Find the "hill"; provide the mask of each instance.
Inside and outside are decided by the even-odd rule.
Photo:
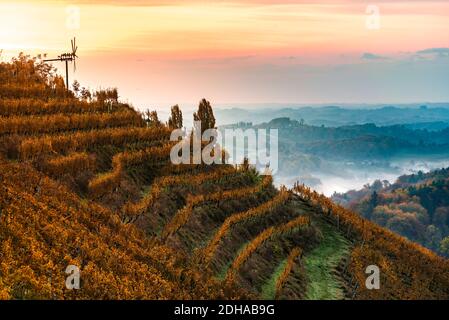
[[[62,80],[46,65],[23,55],[9,63],[0,64],[0,250],[0,298],[7,299],[255,299],[449,299],[449,262],[426,249],[388,231],[335,204],[305,186],[297,185],[291,190],[273,187],[271,176],[262,176],[248,165],[172,165],[169,155],[173,143],[169,141],[174,116],[170,126],[160,123],[155,112],[144,117],[127,105],[119,102],[115,90],[99,91],[94,94],[67,91]],[[69,264],[81,269],[81,289],[72,291],[65,287],[65,270]],[[372,291],[365,287],[366,268],[375,264],[381,269],[381,289]],[[214,118],[204,99],[196,116],[205,121]]]
[[[219,127],[223,129],[231,128],[252,129],[278,129],[279,145],[279,161],[283,163],[276,175],[280,180],[290,185],[289,180],[295,179],[305,183],[310,182],[303,177],[311,177],[317,182],[310,186],[320,190],[328,190],[323,184],[332,184],[333,179],[344,179],[346,184],[357,184],[357,176],[361,179],[368,174],[377,177],[393,174],[399,175],[411,168],[415,167],[412,162],[417,162],[421,161],[427,165],[434,166],[441,162],[446,165],[449,152],[449,129],[432,130],[403,125],[379,126],[372,123],[335,127],[315,126],[286,117],[272,119],[268,122],[255,125],[243,122]]]
[[[420,172],[410,175],[404,175],[400,177],[392,184],[385,181],[377,181],[370,185],[366,185],[363,189],[350,191],[344,194],[334,194],[333,199],[380,225],[385,227],[442,255],[449,256],[449,168],[426,173]]]
[[[412,128],[433,130],[438,131],[449,127],[449,103],[430,103],[425,105],[417,104],[404,104],[395,106],[387,105],[371,105],[361,104],[334,106],[306,106],[298,105],[272,104],[245,105],[241,108],[235,107],[220,108],[216,110],[216,114],[221,124],[230,124],[235,123],[236,119],[243,122],[250,122],[255,125],[270,121],[275,118],[283,117],[298,121],[302,120],[306,123],[313,126],[340,127],[344,126],[361,125],[372,123],[378,126],[391,126],[400,124]]]
[[[379,126],[372,123],[357,125],[334,127],[314,126],[286,118],[277,118],[254,127],[261,128],[275,128],[280,131],[281,143],[294,154],[303,153],[338,160],[383,160],[402,155],[447,155],[449,151],[449,128],[436,131],[430,131],[426,129],[414,129],[409,126],[403,125]]]

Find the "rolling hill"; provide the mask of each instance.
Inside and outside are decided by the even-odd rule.
[[[23,56],[0,66],[0,299],[449,299],[449,262],[426,249],[364,219],[302,185],[290,189],[273,187],[271,176],[262,176],[248,165],[172,165],[169,158],[172,144],[169,140],[171,128],[159,122],[145,120],[128,105],[119,102],[114,90],[97,92],[93,98],[82,97],[65,89],[63,80],[44,64]],[[81,289],[72,291],[65,287],[65,270],[69,264],[81,268]],[[381,289],[371,291],[365,287],[366,269],[370,265],[377,265],[381,272]]]
[[[364,217],[436,252],[445,256],[449,256],[449,168],[424,173],[420,171],[416,174],[400,176],[394,183],[378,181],[359,190],[353,190],[343,194],[334,194],[332,199],[359,213]]]

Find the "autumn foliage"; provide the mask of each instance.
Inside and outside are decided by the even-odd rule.
[[[89,182],[88,188],[89,192],[92,197],[99,197],[106,193],[110,192],[119,185],[123,175],[127,167],[134,166],[141,164],[157,164],[163,161],[164,163],[168,161],[172,144],[168,143],[159,147],[153,147],[132,152],[126,152],[120,153],[114,156],[112,161],[113,165],[113,171],[104,174],[100,174],[97,178]]]
[[[151,243],[135,226],[122,224],[116,215],[101,206],[84,203],[70,191],[26,166],[12,165],[0,162],[0,177],[2,181],[0,188],[0,254],[1,262],[0,267],[1,291],[3,299],[137,299],[161,299],[207,297],[217,290],[209,292],[200,288],[196,284],[202,285],[198,275],[182,268],[182,262],[177,260],[176,254],[170,248]],[[75,291],[66,290],[64,269],[71,264],[80,266],[82,274],[82,290]]]
[[[91,114],[74,114],[70,115],[60,114],[54,114],[50,116],[37,116],[33,117],[25,116],[0,117],[0,134],[13,134],[30,135],[56,133],[65,131],[86,130],[109,128],[127,126],[143,126],[142,118],[134,112],[128,111],[122,111],[124,112]]]
[[[220,192],[209,194],[204,195],[204,194],[192,196],[188,196],[186,205],[176,213],[172,220],[166,225],[162,233],[162,237],[165,238],[173,234],[187,222],[195,207],[202,203],[207,202],[213,202],[218,203],[227,199],[238,199],[246,196],[247,194],[256,193],[271,185],[272,181],[272,176],[265,176],[260,183],[255,186],[248,187],[243,189],[237,189]]]
[[[45,100],[41,100],[33,98],[25,98],[13,99],[9,98],[0,100],[0,116],[4,117],[11,116],[51,115],[58,114],[68,115],[90,113],[103,113],[108,111],[103,103],[82,101],[71,98],[50,98]],[[123,107],[125,108],[117,108],[116,111],[124,111],[129,108]]]
[[[54,154],[54,153],[63,154],[81,151],[92,148],[97,145],[106,145],[123,146],[131,143],[149,139],[156,140],[167,140],[169,136],[169,131],[165,128],[138,128],[132,127],[130,128],[114,128],[110,129],[94,130],[83,132],[78,132],[71,134],[49,135],[41,137],[26,138],[21,143],[19,147],[20,158],[24,160],[28,159],[32,159],[40,156]]]
[[[277,195],[272,199],[264,203],[257,207],[255,207],[243,212],[233,214],[227,218],[219,229],[215,234],[206,247],[203,251],[203,256],[208,263],[213,257],[217,247],[219,244],[221,239],[227,235],[233,226],[239,223],[244,223],[244,222],[258,217],[274,210],[287,201],[289,197],[289,192],[285,189],[281,189],[278,195]]]
[[[232,263],[227,273],[225,281],[228,284],[234,282],[237,273],[240,268],[254,252],[268,240],[271,238],[276,237],[282,235],[287,235],[298,231],[301,227],[309,225],[310,221],[309,217],[304,216],[300,216],[295,219],[290,221],[287,223],[277,227],[272,227],[268,228],[263,231],[246,245],[244,249],[239,253]]]
[[[135,203],[129,202],[122,208],[122,213],[129,218],[134,218],[139,215],[144,213],[149,208],[153,205],[164,191],[166,189],[176,184],[177,186],[186,184],[193,185],[198,185],[210,181],[215,181],[227,177],[236,172],[236,169],[231,166],[225,166],[211,172],[190,174],[192,173],[162,176],[157,178],[152,185],[151,190],[142,197],[139,202]],[[175,168],[182,168],[185,166],[178,166]]]
[[[293,248],[288,257],[285,266],[282,271],[282,272],[276,281],[275,288],[275,298],[279,298],[280,295],[284,285],[286,282],[293,268],[297,262],[298,257],[300,257],[302,251],[301,248],[296,247],[294,248]]]
[[[248,268],[252,268],[250,277],[259,274],[265,265],[269,271],[274,263],[271,255],[267,257],[260,253],[271,252],[287,263],[275,283],[276,297],[285,296],[285,282],[296,281],[294,288],[307,287],[305,274],[296,279],[299,256],[307,256],[320,240],[320,224],[327,224],[352,243],[337,272],[339,279],[349,289],[346,298],[369,299],[447,299],[449,295],[449,266],[447,261],[335,204],[327,198],[302,185],[297,185],[291,190],[274,187],[271,175],[261,176],[246,162],[240,166],[195,164],[175,165],[168,160],[173,143],[169,141],[171,130],[183,126],[183,116],[179,106],[173,106],[167,125],[158,119],[156,112],[140,113],[118,99],[118,91],[113,88],[82,95],[77,90],[69,91],[54,69],[37,58],[21,55],[9,63],[0,64],[0,299],[260,299],[257,285],[245,278]],[[217,126],[211,103],[203,98],[193,119],[201,122],[203,131]],[[366,265],[377,264],[383,273],[383,290],[366,290],[364,286]],[[81,290],[68,290],[65,285],[67,265],[77,265],[81,271]],[[220,276],[216,274],[211,263],[215,258],[225,265]]]
[[[67,156],[61,156],[50,159],[44,162],[42,166],[44,172],[51,176],[56,177],[66,174],[74,176],[82,172],[94,170],[95,166],[95,157],[91,156],[84,152],[79,153],[74,153]]]
[[[414,299],[418,297],[430,299],[449,295],[449,262],[417,244],[411,242],[402,237],[387,230],[334,203],[328,198],[303,185],[295,184],[294,192],[314,206],[345,234],[359,244],[352,253],[349,268],[352,275],[351,280],[354,290],[354,297],[361,299],[369,299],[373,298],[382,299]],[[389,280],[384,284],[389,288],[384,290],[368,290],[365,286],[366,273],[364,273],[367,266],[373,264],[384,266],[385,279]],[[419,268],[420,272],[415,271]]]

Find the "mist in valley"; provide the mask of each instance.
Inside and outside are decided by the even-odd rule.
[[[421,171],[425,173],[438,169],[449,167],[449,104],[416,104],[397,106],[374,106],[365,105],[358,108],[354,106],[324,106],[270,109],[217,109],[217,124],[233,123],[220,128],[261,129],[279,129],[279,152],[278,169],[274,176],[275,184],[291,187],[296,182],[303,183],[328,196],[358,189],[377,180],[386,180],[392,184],[401,175],[412,174]]]
[[[284,185],[291,188],[295,182],[302,183],[327,196],[332,196],[335,192],[340,193],[344,193],[350,190],[358,190],[367,184],[371,184],[377,180],[386,180],[390,183],[394,183],[399,176],[416,173],[420,171],[424,173],[443,168],[449,167],[449,158],[443,159],[411,159],[400,159],[391,161],[389,165],[368,167],[369,166],[358,166],[352,163],[334,163],[332,167],[341,169],[334,172],[312,171],[304,174],[286,176],[281,174],[274,175],[274,181],[277,186]]]

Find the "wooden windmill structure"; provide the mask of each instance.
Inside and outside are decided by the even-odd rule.
[[[46,59],[42,61],[47,62],[51,62],[58,61],[65,62],[66,76],[66,86],[67,90],[69,90],[69,86],[68,67],[68,63],[69,61],[74,63],[74,71],[76,71],[76,58],[78,58],[79,57],[75,54],[78,48],[76,45],[76,38],[74,38],[71,42],[72,52],[70,53],[64,53],[58,56],[58,58],[52,59]]]

